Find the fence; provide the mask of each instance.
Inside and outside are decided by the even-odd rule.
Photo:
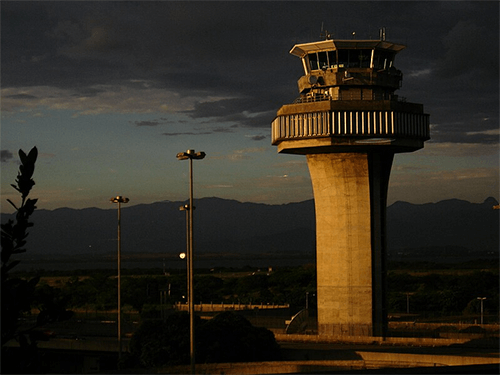
[[[278,304],[263,304],[265,303],[257,304],[246,304],[231,302],[233,303],[227,303],[221,302],[220,304],[216,303],[203,304],[203,303],[193,305],[196,312],[219,312],[223,311],[246,310],[258,310],[281,309],[289,309],[289,304],[280,305]],[[174,309],[181,311],[188,311],[188,305],[183,303],[178,302],[174,305]]]

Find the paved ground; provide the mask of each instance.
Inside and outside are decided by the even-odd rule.
[[[282,361],[358,361],[362,360],[358,352],[370,352],[431,355],[462,356],[473,357],[489,357],[497,360],[500,356],[499,343],[498,339],[474,339],[465,343],[437,347],[429,346],[393,345],[385,343],[361,344],[337,343],[313,343],[279,341],[283,355]],[[108,321],[93,321],[70,321],[56,324],[46,327],[46,330],[55,334],[52,339],[40,346],[56,349],[72,348],[78,350],[117,351],[116,332],[116,322]],[[471,367],[467,366],[428,369],[418,369],[412,368],[406,369],[360,370],[349,370],[348,374],[363,373],[381,373],[414,374],[419,373],[426,374],[439,373],[496,374],[500,373],[498,365],[479,365]],[[124,332],[131,332],[137,327],[132,323],[127,321],[124,325]],[[338,371],[331,370],[321,373],[332,373],[330,374],[346,373],[346,370]],[[123,335],[123,348],[127,347],[129,339]]]
[[[343,344],[335,343],[330,344],[324,343],[306,343],[284,342],[279,343],[282,349],[285,360],[344,360],[359,359],[355,352],[360,351],[395,353],[420,354],[442,355],[463,356],[473,356],[499,358],[500,354],[499,349],[498,340],[474,340],[465,344],[456,344],[442,347],[394,345]]]

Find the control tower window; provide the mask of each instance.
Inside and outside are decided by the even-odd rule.
[[[327,54],[328,59],[329,67],[334,68],[338,67],[337,66],[337,62],[336,51],[328,51]]]
[[[314,52],[308,54],[310,70],[319,70],[329,68],[370,68],[371,59],[373,50],[369,49],[342,49],[330,51]],[[375,50],[373,58],[373,64],[375,69],[389,69],[392,65],[394,59],[395,53],[390,51]]]
[[[374,61],[373,61],[375,70],[376,69],[388,69],[393,66],[393,62],[395,55],[394,53],[386,51],[379,51],[375,50],[374,57]]]
[[[311,71],[312,70],[316,70],[329,68],[329,62],[327,52],[317,52],[313,53],[308,54]]]
[[[349,50],[338,50],[338,66],[341,67],[345,67],[345,68],[349,67]]]
[[[309,59],[310,68],[311,70],[315,70],[319,69],[318,66],[318,57],[316,53],[311,53],[308,55]]]
[[[371,50],[357,50],[356,52],[355,50],[357,57],[357,65],[359,62],[359,67],[362,68],[369,68],[371,59]]]
[[[326,52],[318,52],[318,58],[319,68],[321,69],[325,69],[329,67],[328,61],[327,54]]]
[[[368,49],[345,49],[343,50],[338,50],[338,63],[340,67],[357,68],[370,68],[371,54],[372,50]]]

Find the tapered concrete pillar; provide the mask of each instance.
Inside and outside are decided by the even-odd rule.
[[[384,335],[386,324],[384,307],[385,291],[382,285],[385,281],[385,207],[388,181],[392,160],[392,154],[343,153],[309,154],[307,158],[314,192],[316,213],[318,326],[320,334],[377,336]]]

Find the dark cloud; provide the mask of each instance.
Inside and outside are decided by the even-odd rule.
[[[214,117],[219,118],[223,116],[228,116],[236,114],[243,112],[246,107],[245,103],[249,100],[241,99],[225,99],[214,102],[197,102],[194,109],[186,112],[193,118],[199,118]]]
[[[477,144],[490,145],[494,145],[499,143],[499,138],[498,134],[489,134],[485,132],[466,132],[456,131],[453,127],[449,128],[445,126],[437,126],[431,133],[432,141],[440,143],[440,142],[463,143]]]
[[[256,135],[258,136],[254,136],[250,137],[250,139],[256,141],[260,141],[265,139],[268,137],[261,135]]]
[[[233,99],[227,99],[211,102],[195,103],[195,108],[185,113],[194,119],[203,118],[212,118],[214,123],[237,123],[247,127],[269,127],[270,122],[272,121],[276,113],[276,109],[280,107],[283,103],[276,102],[274,106],[270,109],[268,107],[269,100],[261,99],[257,97],[249,97],[251,98]]]
[[[461,120],[454,122],[449,121],[433,125],[431,132],[431,137],[434,142],[470,143],[489,144],[499,144],[498,116],[492,118],[479,116],[470,116],[467,112]]]
[[[6,98],[19,99],[23,100],[27,100],[36,99],[37,97],[32,95],[26,94],[16,94],[12,95],[7,95]]]
[[[1,162],[6,162],[12,159],[13,157],[13,153],[8,150],[1,150],[0,153],[0,158]]]
[[[157,120],[153,120],[151,121],[145,120],[143,121],[135,121],[134,123],[135,125],[140,127],[143,126],[157,126],[161,123]]]
[[[106,88],[88,87],[79,87],[77,92],[72,96],[79,97],[94,97],[100,94],[107,92],[111,91],[110,90],[109,88],[105,89]]]
[[[204,131],[202,132],[168,132],[162,133],[162,135],[167,136],[183,136],[187,135],[192,136],[205,135],[209,135],[213,133],[210,131]]]
[[[215,133],[233,133],[233,130],[231,128],[227,127],[219,127],[212,129],[212,132]]]
[[[202,129],[194,129],[198,131],[194,132],[167,132],[163,133],[163,135],[168,136],[178,136],[191,135],[189,136],[196,135],[209,135],[217,133],[233,133],[232,127],[224,127],[221,126],[213,128],[200,130]]]
[[[296,82],[302,74],[300,60],[288,53],[293,44],[318,40],[322,25],[336,38],[349,38],[353,30],[359,38],[378,38],[378,28],[386,26],[388,40],[408,45],[397,57],[396,65],[405,75],[400,95],[412,102],[423,103],[431,118],[431,123],[439,125],[440,131],[437,139],[445,141],[472,139],[468,133],[489,130],[494,119],[498,120],[498,32],[499,2],[300,2],[215,2],[157,1],[153,2],[3,2],[1,15],[2,35],[2,87],[48,86],[71,89],[83,96],[96,95],[114,84],[141,86],[144,81],[151,87],[173,91],[181,97],[218,97],[227,99],[200,101],[186,115],[194,119],[206,118],[209,124],[224,124],[267,129],[281,105],[292,102],[298,95]],[[473,121],[481,113],[492,119],[490,123]],[[490,142],[492,137],[474,136],[480,142]],[[154,126],[153,122],[135,125]]]
[[[465,74],[474,73],[476,79],[484,80],[485,79],[498,81],[499,72],[498,65],[498,56],[499,48],[498,43],[492,43],[492,39],[489,37],[491,25],[477,24],[470,21],[459,21],[442,39],[444,49],[443,54],[438,61],[435,76],[439,76],[445,78],[455,78]],[[498,33],[498,23],[496,29]]]

